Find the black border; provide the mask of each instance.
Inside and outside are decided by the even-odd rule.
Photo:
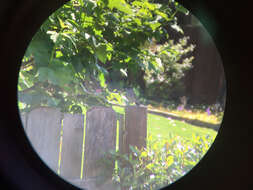
[[[250,43],[251,37],[250,30],[251,6],[245,1],[223,1],[215,0],[209,1],[193,0],[189,1],[179,1],[199,19],[211,34],[223,61],[227,85],[227,99],[225,113],[222,125],[215,142],[206,155],[195,168],[191,170],[188,174],[168,187],[169,190],[180,189],[202,189],[209,190],[223,189],[253,189],[251,179],[252,163],[252,158],[250,154],[251,136],[251,128],[250,117],[252,101],[253,96],[250,91],[251,86],[250,51]],[[0,73],[1,90],[0,139],[0,189],[32,190],[71,189],[78,189],[73,186],[63,181],[43,164],[34,152],[25,136],[19,117],[18,109],[16,105],[17,100],[16,93],[17,80],[20,63],[27,45],[38,28],[49,15],[63,4],[65,0],[10,0],[1,2],[0,7],[0,40],[1,44],[0,55],[1,60]],[[210,22],[215,24],[215,32],[209,26]],[[2,188],[3,184],[8,186]],[[197,15],[204,12],[204,15]]]

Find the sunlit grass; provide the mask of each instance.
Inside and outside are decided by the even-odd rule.
[[[148,131],[148,136],[151,135],[156,139],[168,139],[170,135],[169,136],[170,133],[174,135],[179,136],[185,139],[191,139],[193,134],[200,136],[204,136],[209,135],[213,137],[217,136],[217,132],[211,129],[199,127],[180,121],[175,120],[161,116],[150,114],[148,114],[148,119],[147,123]]]
[[[217,117],[219,116],[214,114],[208,115],[207,112],[200,110],[180,110],[182,111],[176,110],[169,110],[163,107],[154,107],[149,105],[148,108],[151,109],[163,112],[175,114],[181,117],[183,117],[189,119],[195,119],[209,123],[215,124],[219,124],[221,123],[220,118],[221,117]]]
[[[217,116],[212,114],[213,115],[209,115],[205,112],[197,111],[193,111],[181,110],[183,111],[172,110],[171,113],[173,113],[183,117],[191,119],[195,119],[203,121],[214,124],[220,124],[220,121],[219,121]]]

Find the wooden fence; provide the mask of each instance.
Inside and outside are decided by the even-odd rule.
[[[104,153],[116,149],[117,127],[119,131],[118,139],[119,143],[119,149],[121,153],[129,153],[129,145],[136,146],[140,148],[146,146],[145,142],[147,131],[147,110],[145,107],[133,106],[127,106],[125,109],[125,114],[117,114],[112,108],[104,107],[94,107],[86,112],[86,115],[78,114],[61,113],[59,109],[44,107],[37,108],[28,113],[21,113],[22,122],[27,135],[33,147],[42,159],[53,171],[57,172],[66,180],[81,188],[87,189],[104,190],[112,190],[116,189],[111,182],[110,177],[103,185],[97,185],[97,181],[103,174],[103,168],[96,162],[102,158]],[[83,167],[83,177],[80,175]],[[110,169],[112,173],[113,168]]]

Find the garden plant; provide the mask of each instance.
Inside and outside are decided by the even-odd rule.
[[[171,184],[191,170],[203,157],[213,142],[214,138],[210,136],[196,136],[193,134],[192,138],[187,140],[178,136],[170,134],[168,140],[162,140],[160,139],[154,140],[151,135],[147,138],[148,143],[147,147],[140,150],[138,148],[130,146],[131,152],[130,156],[113,150],[105,154],[104,158],[99,163],[103,165],[105,169],[104,173],[106,176],[107,167],[111,167],[116,161],[117,163],[113,175],[113,181],[120,189],[129,190],[156,190]]]

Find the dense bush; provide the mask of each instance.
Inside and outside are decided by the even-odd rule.
[[[147,97],[151,99],[154,98],[158,99],[167,100],[171,99],[176,100],[179,96],[183,96],[185,93],[184,85],[181,79],[185,74],[185,72],[193,67],[192,63],[193,57],[185,57],[193,51],[195,46],[191,44],[189,46],[189,37],[185,37],[180,39],[179,38],[179,42],[175,44],[173,40],[171,40],[165,45],[161,46],[157,46],[158,49],[162,50],[159,54],[160,56],[157,62],[158,67],[156,72],[147,70],[145,75],[146,87],[145,91]],[[165,52],[166,47],[170,47],[174,51]]]
[[[214,139],[209,136],[203,137],[193,135],[192,140],[186,140],[172,134],[168,140],[154,140],[149,135],[147,147],[140,150],[135,147],[130,146],[131,152],[130,157],[117,151],[109,151],[101,161],[107,171],[107,167],[111,167],[115,161],[117,162],[113,175],[113,182],[119,185],[120,189],[135,190],[152,190],[160,188],[172,183],[181,177],[195,166],[205,154],[211,145]]]

